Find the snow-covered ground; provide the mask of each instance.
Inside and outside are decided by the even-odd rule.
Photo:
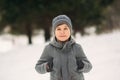
[[[36,63],[39,58],[44,47],[47,43],[44,42],[44,38],[42,36],[38,36],[34,37],[33,42],[35,43],[32,45],[27,46],[27,38],[24,36],[15,37],[15,36],[11,38],[10,37],[9,35],[5,36],[0,36],[0,80],[49,80],[49,73],[43,74],[38,74],[35,70],[34,68]],[[94,34],[87,36],[81,37],[78,33],[76,36],[75,40],[82,45],[83,49],[86,54],[88,58],[91,62],[93,66],[93,68],[90,73],[85,73],[85,80],[120,80],[120,40],[120,31],[115,31],[112,33],[99,35],[97,36]]]

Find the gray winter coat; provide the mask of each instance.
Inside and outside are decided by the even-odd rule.
[[[59,43],[54,39],[51,43],[46,46],[42,54],[35,67],[36,71],[42,74],[47,72],[46,67],[47,61],[51,58],[53,58],[53,70],[54,71],[50,72],[50,80],[84,80],[83,72],[89,72],[91,70],[92,66],[91,64],[85,55],[80,45],[78,44],[72,39],[64,44]],[[77,70],[77,66],[76,61],[79,58],[84,64],[84,66],[81,70]]]

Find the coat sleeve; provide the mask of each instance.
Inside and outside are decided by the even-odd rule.
[[[77,52],[76,56],[77,55],[76,57],[83,62],[84,66],[82,69],[78,70],[78,72],[82,72],[86,73],[90,71],[92,68],[92,64],[91,63],[87,58],[81,46],[78,44],[77,47],[76,54]]]
[[[36,64],[35,67],[35,69],[38,73],[43,74],[47,72],[46,65],[49,58],[50,58],[49,53],[49,47],[47,45],[44,49],[40,58]]]

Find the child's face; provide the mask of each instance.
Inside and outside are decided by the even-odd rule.
[[[63,41],[61,42],[68,40],[70,36],[71,35],[70,30],[67,24],[62,24],[58,26],[57,26],[55,30],[55,35],[58,41]]]

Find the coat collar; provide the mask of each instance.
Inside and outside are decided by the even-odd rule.
[[[70,49],[71,47],[75,42],[70,36],[70,40],[66,42],[58,42],[54,36],[54,38],[52,42],[50,42],[50,46],[51,45],[61,50],[64,50],[65,51]]]

